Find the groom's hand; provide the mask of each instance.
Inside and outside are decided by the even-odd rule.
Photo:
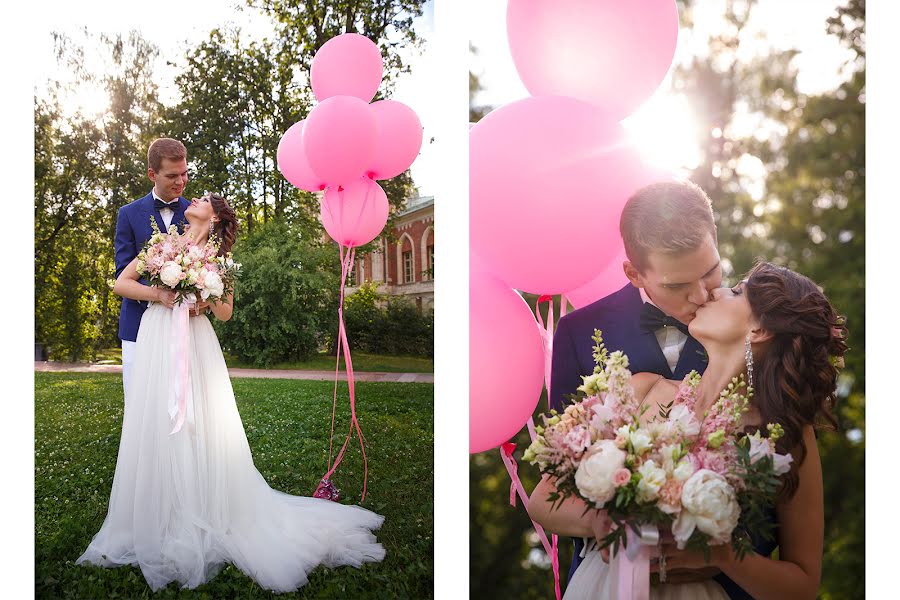
[[[167,308],[171,309],[174,308],[174,304],[177,297],[177,295],[174,291],[161,288],[155,288],[158,290],[157,295],[157,301],[162,304]]]

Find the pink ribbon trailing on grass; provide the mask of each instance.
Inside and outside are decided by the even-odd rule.
[[[195,304],[192,299],[185,299],[173,307],[175,334],[175,348],[172,355],[175,363],[174,367],[170,372],[175,374],[175,393],[169,396],[168,414],[175,423],[170,435],[174,434],[181,430],[186,419],[189,423],[193,423],[192,396],[192,389],[189,365],[189,344],[190,310]]]

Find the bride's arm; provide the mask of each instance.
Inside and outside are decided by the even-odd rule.
[[[714,548],[713,563],[751,596],[762,600],[786,598],[816,598],[820,583],[824,538],[824,511],[823,488],[821,464],[813,428],[807,425],[804,429],[803,440],[807,450],[807,455],[798,472],[799,478],[798,489],[791,499],[777,507],[777,515],[779,526],[779,559],[775,560],[753,553],[739,561],[733,555],[729,545]],[[687,553],[676,552],[672,560],[666,560],[670,568],[680,566],[683,561],[695,562],[696,558]]]
[[[594,537],[596,523],[599,511],[590,508],[580,499],[573,497],[568,498],[560,504],[556,503],[555,508],[551,508],[551,503],[547,498],[556,490],[553,478],[545,475],[531,494],[528,505],[529,516],[546,530],[552,533],[572,537]]]
[[[221,321],[226,321],[231,318],[233,311],[233,294],[229,293],[220,301],[209,301],[209,307],[217,319]]]
[[[135,258],[125,267],[116,280],[112,291],[117,295],[134,300],[141,301],[146,301],[159,302],[163,304],[168,308],[172,308],[176,295],[174,291],[168,290],[161,288],[148,286],[139,282],[140,277],[136,270],[137,258]]]

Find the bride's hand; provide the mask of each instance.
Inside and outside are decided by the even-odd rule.
[[[591,523],[592,530],[595,538],[599,543],[610,533],[612,522],[605,510],[599,510],[596,513]],[[610,551],[608,547],[601,549],[600,553],[605,562],[609,563]]]
[[[174,304],[177,297],[177,295],[174,291],[162,288],[154,288],[157,289],[157,297],[156,301],[162,304],[167,308],[171,309],[174,308]]]

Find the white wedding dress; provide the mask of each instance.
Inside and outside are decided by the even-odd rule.
[[[271,489],[255,468],[217,336],[206,316],[189,318],[189,362],[192,398],[182,429],[170,436],[174,424],[167,410],[177,381],[173,367],[175,311],[153,303],[143,316],[137,340],[134,370],[125,407],[121,440],[107,517],[83,555],[76,562],[106,566],[137,565],[154,591],[175,580],[188,589],[207,582],[227,563],[232,563],[263,587],[280,593],[295,590],[307,582],[308,573],[317,566],[359,565],[384,559],[385,551],[371,531],[380,527],[383,517],[365,509],[316,498],[293,496]]]
[[[582,563],[578,566],[566,589],[563,600],[621,600],[616,589],[617,557],[611,558],[610,563],[604,561],[595,544],[591,544]],[[699,582],[683,583],[670,583],[651,586],[649,598],[653,600],[729,600],[729,596],[719,584],[712,580]]]

